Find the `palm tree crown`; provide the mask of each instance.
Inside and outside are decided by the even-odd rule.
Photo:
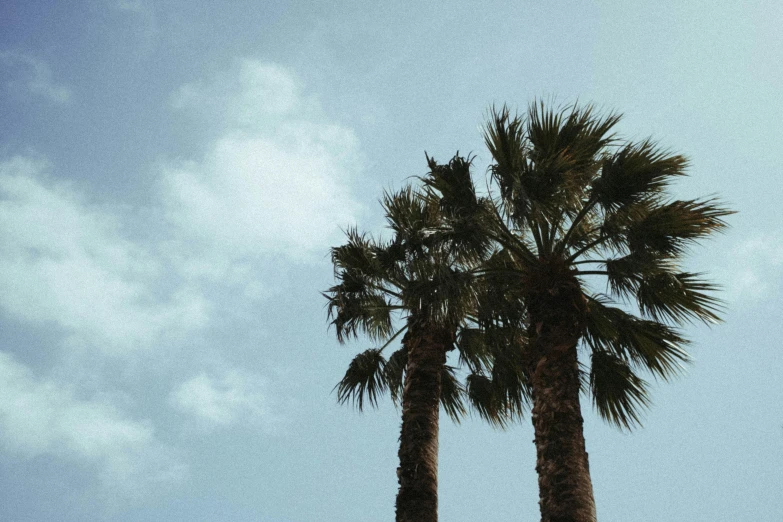
[[[341,343],[362,333],[383,346],[368,349],[355,357],[336,389],[339,403],[353,401],[361,411],[366,402],[375,407],[380,396],[388,390],[395,404],[401,399],[407,355],[406,346],[398,347],[387,359],[383,353],[402,334],[413,327],[413,321],[422,326],[443,328],[455,332],[466,321],[475,300],[470,271],[461,269],[465,263],[482,255],[472,247],[455,247],[453,237],[448,237],[442,226],[442,211],[435,200],[409,186],[393,194],[385,193],[382,203],[393,237],[385,242],[350,228],[346,233],[348,241],[343,245],[332,249],[332,258],[338,283],[326,292],[329,315]],[[445,366],[441,400],[446,412],[457,421],[465,411],[462,390],[452,367]]]
[[[649,405],[649,385],[643,374],[666,380],[679,373],[689,359],[682,327],[691,322],[718,323],[722,302],[714,296],[715,285],[682,267],[690,246],[727,226],[723,219],[733,213],[715,199],[674,199],[666,192],[672,182],[685,174],[688,163],[683,156],[666,151],[652,141],[626,142],[611,133],[621,117],[617,114],[601,115],[591,106],[553,110],[535,102],[524,117],[512,116],[506,107],[493,111],[483,134],[491,156],[488,196],[478,197],[470,173],[471,159],[457,156],[443,166],[428,157],[429,169],[420,191],[409,187],[382,198],[392,238],[382,242],[351,228],[346,245],[331,250],[337,284],[326,292],[330,317],[341,342],[362,332],[383,345],[357,355],[337,388],[339,401],[374,405],[386,390],[404,406],[400,451],[401,469],[398,520],[436,520],[436,478],[431,476],[428,510],[399,513],[406,482],[417,477],[410,451],[437,454],[437,400],[455,420],[465,412],[464,397],[487,420],[502,427],[532,405],[542,522],[596,520],[579,396],[587,392],[601,417],[625,430],[640,424],[640,412]],[[446,361],[446,353],[456,347],[468,374],[464,387]],[[404,332],[402,347],[386,358],[382,351]],[[426,434],[411,434],[406,426],[434,425]]]
[[[646,372],[665,380],[677,374],[689,359],[681,327],[692,321],[718,322],[721,303],[712,293],[716,288],[699,274],[684,271],[682,261],[690,246],[726,226],[723,218],[732,213],[714,199],[675,200],[666,193],[672,181],[685,174],[687,159],[664,150],[651,141],[623,142],[611,132],[621,117],[617,114],[599,115],[592,106],[552,110],[536,102],[524,117],[512,116],[507,109],[493,110],[484,137],[491,156],[488,205],[457,204],[462,215],[447,219],[456,231],[464,221],[478,223],[495,248],[475,274],[481,276],[476,318],[486,340],[496,331],[507,331],[500,339],[513,339],[515,350],[497,350],[490,376],[485,368],[476,368],[468,378],[468,393],[480,413],[495,418],[498,410],[515,417],[524,403],[531,403],[536,440],[542,522],[595,520],[595,510],[582,427],[580,391],[588,392],[601,418],[627,430],[640,423],[640,410],[649,405],[648,384],[640,374]],[[432,176],[425,183],[451,195],[468,194],[452,176]],[[602,276],[605,280],[605,291],[596,291]]]
[[[676,200],[668,197],[665,190],[674,179],[685,174],[688,161],[682,156],[664,151],[648,139],[639,143],[625,143],[609,133],[621,117],[615,114],[598,116],[592,106],[555,111],[534,103],[525,118],[511,116],[506,108],[493,112],[484,137],[493,160],[489,173],[498,193],[494,200],[497,211],[490,235],[504,247],[511,261],[503,265],[505,280],[516,298],[511,300],[514,315],[529,321],[547,312],[552,288],[571,287],[574,295],[569,297],[578,322],[577,331],[590,356],[589,387],[594,404],[602,418],[627,429],[639,423],[639,409],[649,404],[647,384],[637,373],[646,371],[665,380],[678,373],[689,359],[685,346],[687,342],[678,328],[693,320],[709,323],[719,322],[720,301],[711,294],[716,288],[697,274],[682,270],[682,260],[690,245],[727,226],[722,218],[732,213],[713,199]],[[600,275],[606,278],[606,292],[592,292]]]

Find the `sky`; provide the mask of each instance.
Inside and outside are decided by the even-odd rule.
[[[685,377],[653,386],[653,406],[645,415],[644,426],[628,434],[604,424],[583,400],[587,446],[600,521],[783,521],[783,362],[779,340],[783,334],[783,238],[779,216],[783,166],[783,40],[783,3],[769,1],[553,2],[362,2],[122,0],[67,1],[6,0],[0,6],[0,519],[11,521],[385,521],[393,519],[400,418],[391,403],[363,413],[337,404],[333,389],[354,354],[371,346],[367,339],[340,346],[328,325],[322,292],[334,282],[328,254],[352,224],[376,233],[384,225],[378,197],[426,172],[425,152],[444,162],[456,152],[475,154],[475,179],[483,181],[488,160],[479,130],[493,104],[523,110],[536,98],[561,103],[586,102],[625,114],[617,130],[628,139],[655,138],[661,145],[691,158],[690,176],[674,187],[676,197],[718,196],[736,211],[729,231],[694,250],[689,264],[724,286],[725,324],[688,327],[695,361]],[[530,419],[501,432],[468,417],[458,427],[443,417],[440,437],[439,514],[442,521],[535,521],[540,518]]]

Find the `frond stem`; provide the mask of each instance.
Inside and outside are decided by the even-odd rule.
[[[536,244],[537,250],[540,257],[544,252],[541,238],[541,234],[540,229],[538,223],[533,223],[530,228]]]
[[[569,257],[566,261],[570,263],[574,261],[581,255],[592,248],[609,239],[609,236],[601,236],[593,241],[589,243],[581,249]]]
[[[490,232],[489,236],[505,247],[516,252],[529,262],[533,262],[536,260],[536,256],[521,242],[515,241],[516,236],[507,226],[504,219],[502,218],[493,202],[491,205],[492,209],[497,221],[501,226],[503,230],[502,230],[511,240],[511,242],[496,234]]]
[[[379,352],[381,352],[387,347],[404,331],[408,328],[408,327],[407,323],[406,325],[399,329],[384,345],[379,348]]]
[[[605,263],[609,261],[611,261],[607,259],[598,259],[594,260],[584,260],[572,262],[571,265],[576,265],[592,263]]]
[[[367,283],[367,285],[374,289],[388,294],[401,300],[402,300],[402,295],[387,288],[383,286],[370,283]],[[400,285],[394,285],[398,288],[400,288]]]
[[[598,201],[597,196],[591,196],[579,212],[572,221],[557,250],[560,252],[564,252],[567,247],[568,241],[575,231],[576,228]]]

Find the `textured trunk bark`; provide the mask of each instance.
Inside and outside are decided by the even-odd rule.
[[[530,375],[533,399],[532,419],[535,435],[541,518],[541,522],[596,522],[596,512],[585,444],[580,403],[580,384],[577,353],[577,345],[584,329],[586,305],[579,283],[568,266],[560,260],[543,260],[537,271],[531,273],[526,286],[530,291],[528,298],[528,309],[530,317],[529,334],[531,341]]]
[[[596,522],[596,513],[583,430],[583,420],[580,409],[579,392],[580,385],[577,362],[576,345],[562,350],[551,350],[540,359],[532,375],[533,401],[532,417],[537,455],[536,469],[539,479],[541,522]]]
[[[408,354],[405,383],[402,400],[402,424],[399,451],[400,466],[398,470],[399,488],[396,503],[396,522],[437,522],[438,516],[437,481],[439,414],[442,371],[446,361],[446,353],[451,346],[451,339],[445,331],[425,328],[412,324],[404,339]]]

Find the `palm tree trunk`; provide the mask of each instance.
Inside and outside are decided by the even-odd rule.
[[[584,329],[586,304],[578,282],[568,267],[559,263],[544,263],[539,272],[531,274],[529,285],[533,290],[528,297],[530,353],[529,370],[533,399],[532,417],[537,455],[536,469],[539,480],[539,500],[542,522],[596,522],[596,512],[583,431],[583,421],[580,404],[580,380],[577,355],[577,345]]]
[[[402,401],[402,424],[399,451],[400,466],[398,470],[399,490],[396,502],[396,522],[437,522],[438,516],[437,481],[438,449],[438,424],[442,370],[446,361],[446,352],[451,348],[451,338],[441,330],[425,328],[412,324],[403,341],[407,349],[408,359]]]
[[[579,394],[580,385],[575,345],[564,349],[549,350],[539,361],[532,375],[533,405],[532,416],[537,454],[536,469],[539,479],[541,522],[595,522],[596,514],[588,461],[583,432],[583,420],[580,407]]]

